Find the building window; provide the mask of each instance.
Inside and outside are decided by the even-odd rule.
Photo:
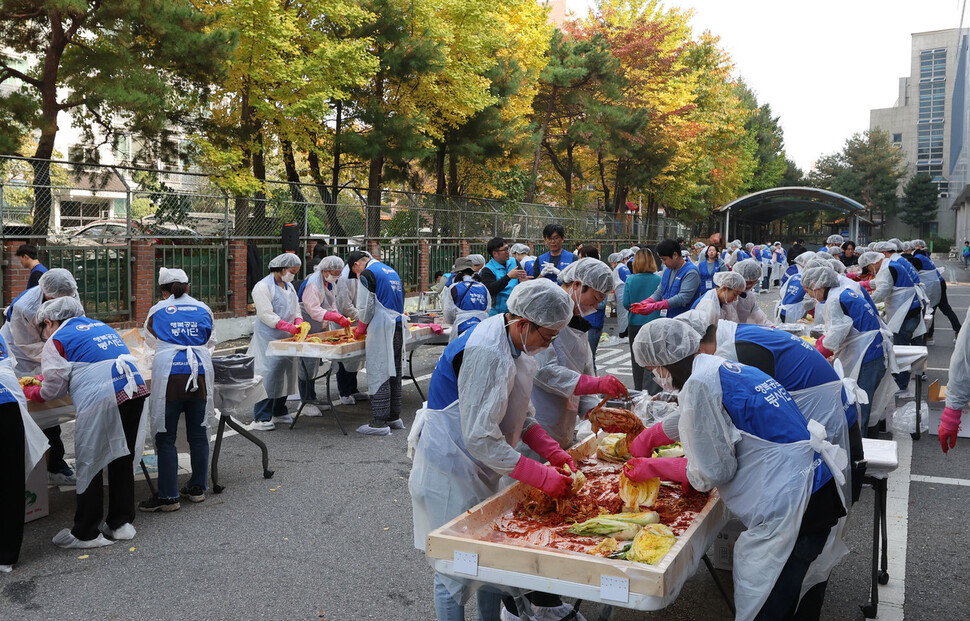
[[[893,146],[897,147],[901,147],[903,138],[902,137],[902,133],[894,133],[892,136]]]
[[[939,48],[930,50],[922,50],[920,53],[920,83],[927,82],[941,81],[945,80],[946,64],[946,48]]]

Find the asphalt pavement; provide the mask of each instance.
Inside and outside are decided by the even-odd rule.
[[[421,553],[414,549],[407,479],[411,461],[405,455],[407,429],[386,437],[361,436],[352,430],[370,419],[368,403],[337,409],[350,435],[343,436],[331,416],[301,419],[293,430],[282,427],[258,435],[269,446],[272,479],[263,479],[258,449],[237,434],[225,440],[219,466],[224,491],[197,505],[184,501],[180,512],[137,515],[135,540],[93,550],[61,550],[50,539],[73,522],[74,491],[50,489],[51,515],[28,524],[20,561],[11,574],[0,574],[0,619],[83,619],[190,618],[213,619],[433,620],[432,571]],[[901,468],[890,477],[890,583],[881,589],[880,619],[963,619],[970,605],[970,591],[966,590],[968,525],[964,512],[970,500],[970,440],[961,440],[949,456],[943,456],[934,430],[943,404],[931,404],[930,432],[917,441],[899,436]],[[851,552],[832,573],[822,617],[827,620],[862,619],[859,606],[868,600],[872,537],[873,491],[867,487],[850,515],[847,542]],[[649,614],[616,608],[613,621],[728,619],[732,617],[703,564],[670,608]],[[927,376],[945,383],[954,333],[945,319],[931,348]],[[628,346],[623,344],[599,349],[596,362],[600,373],[611,372],[632,387]],[[970,304],[970,274],[954,263],[948,276],[962,282],[948,287],[949,300],[962,321]],[[414,369],[424,390],[441,348],[425,346],[414,355]],[[409,426],[421,401],[413,384],[406,381],[403,418]],[[602,606],[586,602],[580,607],[590,621],[598,619]],[[136,499],[148,498],[148,486],[138,479]],[[717,570],[717,578],[730,588],[731,573]],[[761,295],[762,306],[771,307],[775,296]],[[70,452],[73,425],[63,431]],[[467,618],[475,618],[473,603],[469,604]]]

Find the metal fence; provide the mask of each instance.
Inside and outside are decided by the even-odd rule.
[[[621,247],[691,234],[689,227],[675,220],[559,207],[470,197],[450,197],[387,189],[381,191],[379,205],[368,205],[366,188],[344,187],[334,202],[326,189],[311,183],[265,182],[263,189],[248,196],[231,196],[219,187],[219,178],[197,172],[39,160],[0,155],[0,239],[36,240],[45,246],[47,265],[76,270],[82,297],[95,316],[108,319],[130,318],[128,260],[131,239],[153,239],[156,244],[156,265],[184,269],[191,278],[193,294],[217,311],[227,309],[229,239],[242,239],[258,247],[264,274],[269,260],[281,251],[282,225],[296,223],[304,249],[310,241],[324,242],[342,256],[373,241],[380,245],[382,259],[398,271],[410,292],[430,285],[419,281],[419,241],[429,243],[429,279],[436,271],[448,271],[454,259],[460,255],[461,241],[467,242],[472,253],[485,254],[485,241],[498,235],[512,242],[530,242],[537,254],[545,251],[541,233],[546,223],[562,223],[570,240],[600,243],[605,255]],[[48,223],[46,227],[32,228],[37,217]]]

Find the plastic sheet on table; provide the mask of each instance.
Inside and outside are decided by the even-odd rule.
[[[251,417],[255,403],[266,398],[266,394],[262,376],[256,375],[251,379],[229,384],[214,384],[214,407],[218,409],[221,414],[240,418]]]
[[[915,401],[911,401],[896,409],[892,419],[892,427],[895,432],[912,434],[916,433],[916,405]],[[928,422],[929,410],[927,402],[922,402],[920,410],[921,415],[920,422],[920,433],[926,433],[929,429]]]
[[[663,420],[673,413],[677,409],[678,405],[676,402],[665,400],[670,397],[670,393],[660,393],[657,395],[651,395],[646,392],[643,392],[633,400],[633,411],[644,423],[648,427],[653,424]]]

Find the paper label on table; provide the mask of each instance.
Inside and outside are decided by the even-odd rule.
[[[473,576],[477,576],[478,572],[478,554],[474,553],[454,551],[453,570],[457,573]]]
[[[625,603],[629,603],[629,578],[624,578],[611,576],[601,575],[600,595],[601,599],[615,601]]]

